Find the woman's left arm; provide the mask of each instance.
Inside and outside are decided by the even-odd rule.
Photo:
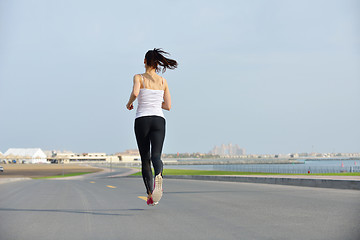
[[[171,107],[171,97],[168,85],[166,80],[164,79],[165,84],[164,95],[164,101],[162,103],[162,109],[164,109],[170,111]]]
[[[128,103],[127,102],[126,107],[128,110],[132,110],[133,108],[133,103],[136,99],[140,91],[140,77],[139,75],[135,75],[133,81],[133,89],[130,96]]]

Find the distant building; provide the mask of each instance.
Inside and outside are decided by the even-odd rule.
[[[106,153],[56,153],[55,151],[52,158],[55,160],[66,163],[72,163],[88,162],[106,162]]]
[[[136,161],[140,159],[140,156],[135,154],[118,153],[113,155],[108,155],[105,153],[74,153],[70,152],[62,153],[56,153],[55,150],[50,158],[53,163],[62,163],[60,162],[69,163],[113,163],[132,162]]]
[[[125,150],[125,151],[120,153],[116,153],[116,155],[135,155],[139,156],[139,150],[137,149],[127,149],[129,150]]]
[[[117,153],[113,155],[118,156],[120,162],[129,162],[140,161],[141,159],[139,152],[137,149],[128,149],[130,150],[126,150],[123,152]]]
[[[17,163],[47,163],[47,157],[45,153],[39,148],[9,148],[3,155],[4,160],[10,161],[14,161]]]
[[[213,155],[226,156],[236,156],[245,155],[245,150],[244,148],[240,148],[237,144],[234,145],[230,143],[230,144],[227,145],[223,144],[219,146],[215,146],[212,150],[211,152]]]

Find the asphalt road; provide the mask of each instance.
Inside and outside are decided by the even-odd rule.
[[[164,179],[164,195],[158,206],[150,207],[138,196],[145,196],[145,190],[141,178],[111,178],[107,176],[119,174],[122,170],[116,168],[117,172],[100,174],[79,180],[33,180],[0,184],[0,240],[33,239],[41,240],[64,239],[104,240],[119,239],[173,240],[180,239],[242,239],[308,239],[345,240],[349,239],[360,240],[360,191],[301,187],[246,183],[212,182],[189,180]]]

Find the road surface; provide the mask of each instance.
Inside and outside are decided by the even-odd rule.
[[[170,240],[183,239],[222,239],[277,239],[318,239],[335,240],[360,239],[360,191],[301,187],[247,183],[216,182],[191,180],[164,179],[164,196],[157,207],[149,207],[140,197],[146,194],[141,178],[118,177],[110,178],[108,176],[121,174],[121,168],[111,173],[107,172],[76,180],[32,180],[0,184],[0,240],[33,239],[41,240],[64,239],[105,240],[118,239]]]

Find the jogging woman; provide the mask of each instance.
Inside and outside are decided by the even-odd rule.
[[[162,148],[165,136],[165,120],[162,109],[171,110],[171,97],[166,79],[156,74],[162,71],[163,74],[167,69],[174,69],[178,66],[176,61],[165,57],[168,53],[160,49],[155,48],[146,53],[144,61],[146,71],[142,74],[135,75],[133,79],[133,89],[126,107],[129,111],[133,109],[133,102],[138,98],[138,104],[134,126],[137,143],[141,158],[142,166],[142,175],[148,196],[147,201],[147,205],[156,205],[162,196],[162,179],[163,163],[161,159]],[[153,166],[155,174],[155,185],[151,167],[151,162]]]

